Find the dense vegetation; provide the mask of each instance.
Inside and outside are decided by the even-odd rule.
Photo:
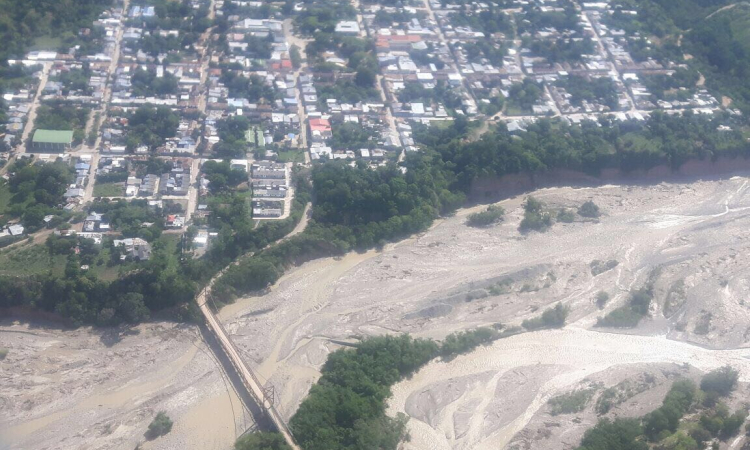
[[[63,196],[68,186],[74,179],[74,172],[69,165],[61,161],[44,164],[34,164],[28,159],[17,160],[9,169],[9,173],[14,173],[8,184],[8,189],[12,195],[5,212],[8,217],[20,217],[23,224],[31,232],[38,230],[43,226],[43,220],[45,216],[58,210],[57,206],[62,203]]]
[[[135,96],[164,96],[177,94],[179,90],[179,82],[178,78],[170,73],[166,72],[161,77],[157,77],[156,70],[147,70],[140,68],[133,73],[131,79],[132,91]]]
[[[400,380],[413,374],[429,361],[438,356],[448,359],[500,337],[496,330],[488,327],[449,335],[441,345],[429,340],[413,339],[407,335],[365,338],[353,349],[338,350],[329,356],[321,371],[321,376],[290,421],[290,427],[296,439],[304,450],[336,450],[369,448],[384,450],[395,450],[405,435],[406,416],[400,415],[394,419],[385,415],[386,401],[391,394],[390,387]]]
[[[161,106],[155,107],[151,105],[145,105],[136,109],[130,116],[128,120],[128,130],[126,143],[129,150],[133,150],[140,145],[147,145],[149,149],[154,150],[161,145],[163,145],[166,139],[175,136],[179,122],[179,116],[167,106]]]
[[[570,99],[570,103],[576,106],[581,106],[583,101],[592,102],[598,102],[606,106],[611,110],[618,110],[618,95],[616,87],[612,79],[608,77],[602,77],[590,79],[575,75],[571,75],[557,81],[556,85],[563,88],[571,95]]]
[[[729,96],[744,113],[750,111],[750,89],[745,81],[750,69],[750,46],[747,31],[750,27],[750,6],[741,2],[725,11],[716,12],[721,8],[734,3],[730,0],[619,0],[623,7],[638,11],[635,16],[618,12],[612,15],[613,25],[631,34],[637,32],[658,37],[658,45],[649,45],[645,50],[639,45],[635,45],[632,53],[635,58],[641,60],[649,56],[659,60],[683,61],[683,52],[693,56],[687,63],[694,69],[699,69],[706,78],[706,86],[718,94]],[[655,89],[655,96],[663,95],[664,89]],[[684,72],[677,75],[682,77],[691,73]],[[664,80],[657,79],[656,82],[664,84]]]
[[[21,56],[32,43],[35,38],[42,36],[51,36],[61,38],[63,42],[71,43],[75,40],[78,29],[91,27],[91,23],[96,19],[103,9],[111,4],[111,0],[1,0],[0,9],[3,13],[0,17],[0,39],[3,43],[0,53],[0,66],[4,66],[6,60],[13,56]]]
[[[675,450],[696,450],[706,448],[709,443],[712,448],[718,448],[718,440],[724,441],[736,435],[747,417],[747,408],[743,407],[732,414],[720,398],[730,394],[734,388],[737,378],[737,370],[727,366],[706,374],[701,381],[700,391],[691,380],[679,380],[674,382],[660,407],[640,418],[608,420],[603,418],[596,426],[585,433],[578,450],[645,450],[652,448]]]

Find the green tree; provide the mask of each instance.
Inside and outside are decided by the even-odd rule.
[[[710,392],[715,392],[721,396],[725,396],[732,392],[736,386],[738,379],[738,371],[732,367],[727,365],[718,369],[714,370],[703,376],[701,380],[700,386],[703,391]]]
[[[268,432],[257,432],[255,433],[247,434],[241,437],[235,442],[234,447],[235,450],[292,450],[285,441],[282,435],[278,433]]]
[[[171,431],[173,424],[172,420],[169,418],[165,411],[160,411],[149,425],[148,428],[147,434],[150,439],[154,439],[169,433]]]
[[[600,209],[593,201],[589,200],[581,205],[578,210],[578,214],[584,217],[597,218],[601,215]]]

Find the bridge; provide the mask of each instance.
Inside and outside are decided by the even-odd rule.
[[[254,373],[247,365],[241,357],[239,352],[226,330],[208,305],[208,297],[216,276],[209,285],[200,292],[196,300],[205,318],[208,329],[215,337],[221,348],[239,377],[243,385],[252,399],[263,411],[282,435],[289,446],[294,450],[301,450],[300,446],[295,442],[290,430],[283,419],[274,406],[274,399],[263,386]]]
[[[208,330],[215,338],[224,354],[228,359],[250,397],[266,415],[284,438],[287,444],[294,450],[303,450],[295,441],[292,434],[283,418],[274,407],[274,397],[263,385],[241,357],[240,352],[231,339],[229,334],[208,305],[211,290],[214,284],[232,265],[236,265],[245,258],[252,257],[252,253],[239,258],[232,264],[219,272],[196,297],[196,301],[205,319]],[[305,207],[300,221],[294,229],[286,236],[276,243],[280,243],[301,232],[305,229],[308,222],[312,206],[308,203]]]

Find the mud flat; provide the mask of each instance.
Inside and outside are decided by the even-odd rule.
[[[451,332],[492,324],[516,325],[560,301],[572,309],[565,330],[521,334],[448,363],[434,362],[410,380],[395,386],[390,410],[410,414],[411,449],[437,448],[454,449],[506,448],[515,442],[549,398],[605,371],[610,382],[615,383],[629,370],[665,367],[681,371],[684,363],[705,371],[730,362],[742,370],[743,379],[750,377],[745,347],[750,338],[749,263],[744,257],[750,249],[750,183],[743,176],[726,180],[648,185],[612,185],[594,188],[549,188],[532,193],[553,209],[574,208],[591,199],[606,213],[597,222],[578,219],[572,224],[557,223],[546,233],[521,234],[517,229],[523,213],[521,196],[500,203],[507,211],[505,222],[488,230],[466,227],[465,216],[481,208],[463,210],[417,237],[386,248],[382,253],[351,254],[342,258],[313,261],[290,272],[265,296],[244,298],[220,312],[223,322],[262,377],[277,388],[281,413],[290,417],[318,375],[318,370],[330,352],[362,336],[404,332],[440,340]],[[633,330],[596,329],[597,318],[626,303],[629,291],[642,287],[650,277],[654,282],[654,299],[649,317]],[[555,439],[534,446],[528,435],[520,448],[555,448]],[[606,291],[612,298],[601,311],[594,300],[598,291]],[[592,273],[592,261],[617,264],[602,273]],[[570,446],[582,433],[567,434]],[[628,414],[626,406],[617,411]]]
[[[238,429],[247,423],[231,386],[227,387],[215,362],[200,339],[197,327],[163,323],[144,324],[124,334],[111,330],[80,329],[69,331],[4,321],[0,327],[0,347],[9,348],[8,356],[0,364],[0,449],[131,449],[145,440],[144,433],[157,411],[164,410],[175,421],[171,434],[143,444],[141,448],[158,449],[195,448],[230,448]],[[236,425],[233,410],[237,413]]]

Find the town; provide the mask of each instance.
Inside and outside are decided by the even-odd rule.
[[[492,448],[563,450],[607,450],[616,439],[626,449],[750,449],[747,392],[750,307],[746,275],[750,200],[750,88],[750,3],[716,0],[0,0],[0,271],[0,368],[3,378],[0,448],[232,448],[236,450]]]
[[[74,181],[64,190],[62,209],[7,220],[0,237],[14,240],[58,221],[55,217],[78,212],[101,220],[85,220],[57,233],[119,234],[123,230],[107,227],[108,214],[96,214],[97,203],[123,201],[147,205],[167,232],[184,232],[191,224],[201,229],[192,233],[195,247],[206,246],[212,233],[210,215],[228,191],[249,201],[247,220],[279,220],[288,216],[294,194],[290,179],[295,167],[333,158],[378,167],[420,150],[412,136],[413,126],[446,123],[460,116],[505,124],[509,133],[522,133],[539,118],[557,117],[573,125],[607,116],[619,121],[644,121],[654,109],[672,114],[687,111],[709,115],[724,109],[737,116],[741,113],[703,88],[704,76],[688,66],[659,56],[648,38],[622,30],[636,13],[615,2],[594,2],[510,0],[494,4],[410,0],[405,4],[344,2],[331,9],[315,5],[227,0],[192,0],[179,3],[126,0],[107,10],[90,27],[79,30],[78,44],[67,49],[30,51],[23,60],[9,61],[20,81],[3,96],[8,112],[0,160],[64,161],[71,169]]]

